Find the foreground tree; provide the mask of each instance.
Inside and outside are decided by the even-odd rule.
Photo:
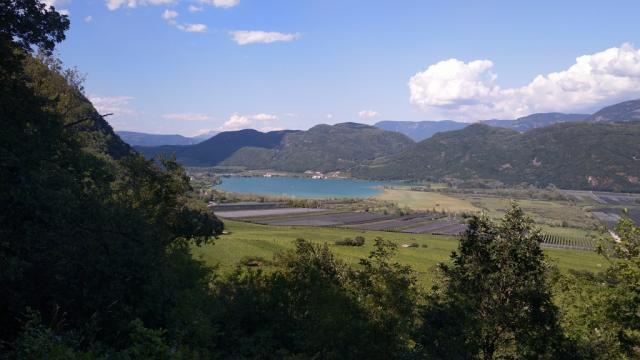
[[[569,356],[563,352],[564,343],[563,336],[557,323],[556,308],[553,304],[546,276],[548,267],[540,245],[541,239],[539,231],[533,227],[531,219],[525,216],[518,205],[514,204],[500,223],[496,225],[486,217],[473,217],[468,230],[461,240],[458,251],[453,253],[451,265],[441,265],[443,284],[429,298],[422,315],[424,323],[418,335],[418,341],[425,355],[431,358],[465,359],[528,358],[554,358]]]
[[[416,293],[415,276],[410,269],[390,262],[396,246],[378,238],[374,251],[363,262],[363,271],[356,271],[334,256],[326,245],[319,246],[303,240],[296,241],[295,250],[278,254],[274,262],[274,271],[268,274],[254,271],[238,270],[234,275],[218,284],[213,320],[220,332],[214,339],[216,352],[221,358],[238,359],[385,359],[399,358],[408,351],[409,328],[414,318]]]
[[[55,66],[45,64],[31,55],[34,46],[49,54],[57,41],[63,40],[68,23],[67,18],[34,0],[0,2],[0,98],[0,260],[0,353],[13,357],[38,349],[41,340],[53,349],[64,348],[66,352],[93,352],[97,346],[105,353],[124,351],[147,333],[154,342],[164,335],[169,343],[182,342],[197,324],[201,303],[197,301],[181,313],[188,301],[205,298],[209,291],[210,270],[190,258],[189,245],[208,241],[222,230],[222,223],[191,199],[189,181],[182,168],[169,159],[155,163],[144,159],[121,142],[84,96],[75,82],[61,74]]]
[[[640,227],[634,225],[633,221],[626,217],[620,221],[615,230],[615,238],[607,237],[598,251],[610,261],[608,268],[600,274],[582,273],[574,273],[560,277],[557,283],[557,298],[563,312],[563,326],[568,335],[578,343],[584,357],[596,359],[640,359]]]

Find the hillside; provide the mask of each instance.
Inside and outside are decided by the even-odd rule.
[[[437,134],[432,138],[419,143],[398,155],[379,159],[352,171],[355,176],[379,179],[431,179],[454,178],[467,180],[472,179],[493,179],[508,184],[528,183],[543,186],[550,184],[565,188],[623,191],[640,191],[640,141],[640,122],[612,124],[604,123],[569,122],[536,129],[521,134],[514,130],[492,127],[482,124],[475,124],[461,130]]]
[[[132,146],[151,146],[174,145],[192,145],[207,140],[197,137],[187,137],[175,134],[152,134],[128,131],[117,131],[116,133],[123,141]]]
[[[207,140],[194,145],[171,145],[151,147],[138,146],[134,148],[148,158],[152,158],[161,155],[175,155],[178,162],[190,166],[214,166],[226,159],[238,150],[244,147],[251,147],[267,149],[272,149],[279,145],[285,135],[296,132],[291,130],[275,131],[264,133],[251,129],[247,129],[237,131],[223,132]]]
[[[226,160],[222,164],[258,169],[271,169],[284,171],[301,172],[308,170],[326,171],[347,170],[364,162],[379,157],[398,153],[412,145],[413,141],[404,135],[379,129],[375,127],[356,123],[343,123],[334,125],[318,125],[306,131],[291,133],[286,135],[279,146],[270,150],[251,148],[242,149]]]
[[[555,113],[551,113],[537,113],[515,119],[516,120],[487,120],[481,122],[487,125],[507,128],[523,132],[533,129],[552,125],[557,123],[577,121],[584,121],[591,115],[585,114],[573,114]]]
[[[640,99],[636,100],[626,101],[603,108],[588,118],[588,121],[597,122],[623,122],[640,120]]]

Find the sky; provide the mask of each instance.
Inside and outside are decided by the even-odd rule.
[[[449,119],[469,122],[488,119],[510,119],[538,112],[567,112],[590,113],[615,102],[640,98],[640,1],[536,1],[318,0],[42,0],[70,17],[71,27],[64,42],[58,46],[58,55],[68,67],[76,67],[86,75],[85,93],[101,113],[115,113],[107,119],[115,129],[191,136],[205,132],[253,128],[265,131],[279,129],[306,129],[318,123],[360,122],[370,124],[383,120],[434,120]]]

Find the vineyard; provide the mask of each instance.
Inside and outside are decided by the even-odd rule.
[[[596,244],[596,240],[592,238],[588,237],[575,237],[555,235],[551,235],[543,234],[543,246],[557,248],[562,248],[580,250],[587,250],[591,251],[595,249]]]

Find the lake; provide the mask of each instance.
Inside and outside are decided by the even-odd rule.
[[[392,183],[349,179],[315,179],[300,177],[222,177],[222,183],[213,188],[231,192],[304,198],[364,198],[374,196],[382,192],[382,187]]]

